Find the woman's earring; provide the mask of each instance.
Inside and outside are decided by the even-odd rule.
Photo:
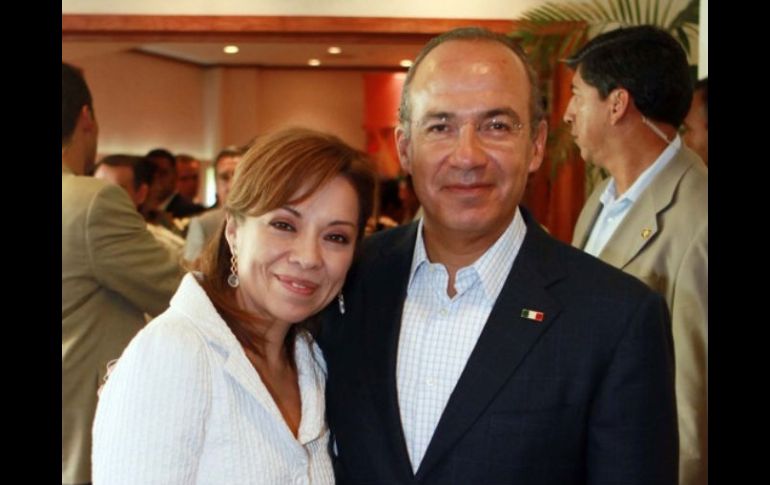
[[[237,257],[234,251],[231,254],[231,259],[230,274],[227,279],[228,285],[233,288],[237,288],[239,285],[239,279],[237,273]]]
[[[338,293],[338,302],[339,310],[340,314],[345,314],[345,306],[344,297],[342,293]]]

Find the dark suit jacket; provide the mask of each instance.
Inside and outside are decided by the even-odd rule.
[[[190,201],[186,199],[178,193],[176,193],[165,208],[166,211],[171,213],[176,218],[189,217],[200,213],[206,210],[204,206]]]
[[[396,362],[401,316],[417,227],[416,223],[377,234],[366,241],[360,262],[352,269],[344,291],[347,313],[340,315],[335,301],[324,313],[319,340],[328,362],[327,415],[335,446],[332,450],[339,484],[386,484],[487,485],[508,483],[525,484],[615,484],[676,485],[677,476],[677,431],[670,321],[664,301],[636,279],[548,236],[528,214],[524,213],[528,232],[502,291],[444,411],[419,469],[413,475],[401,426],[396,387]],[[542,323],[520,317],[523,308],[544,312]]]

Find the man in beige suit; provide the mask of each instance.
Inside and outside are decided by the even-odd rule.
[[[80,71],[62,62],[62,484],[90,484],[91,427],[97,401],[97,389],[103,379],[108,362],[119,357],[123,349],[144,323],[143,313],[158,314],[166,307],[181,278],[181,270],[174,255],[159,244],[147,230],[143,220],[122,187],[82,175],[93,165],[96,154],[98,127],[94,115],[90,92]]]
[[[596,37],[566,63],[576,70],[572,85],[573,95],[565,115],[584,159],[604,168],[611,176],[594,191],[581,212],[573,238],[574,245],[637,277],[666,298],[672,318],[676,365],[676,385],[680,446],[679,483],[683,485],[707,484],[707,336],[708,314],[708,174],[704,164],[694,152],[684,146],[676,131],[689,109],[692,93],[685,52],[670,35],[658,29],[646,26],[616,30]]]

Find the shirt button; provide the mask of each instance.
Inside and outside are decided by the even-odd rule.
[[[439,312],[441,316],[446,316],[448,313],[447,309],[443,308],[439,310]]]

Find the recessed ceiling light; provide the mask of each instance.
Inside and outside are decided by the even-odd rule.
[[[330,46],[327,50],[328,53],[334,55],[339,54],[343,51],[342,50],[340,47],[336,46]]]
[[[321,61],[318,59],[309,59],[308,61],[308,65],[313,66],[319,66],[321,65]]]
[[[407,68],[412,66],[413,62],[414,61],[407,59],[405,59],[400,61],[400,66]]]
[[[238,46],[232,45],[228,45],[223,48],[224,53],[229,54],[235,54],[239,52],[239,50]]]

